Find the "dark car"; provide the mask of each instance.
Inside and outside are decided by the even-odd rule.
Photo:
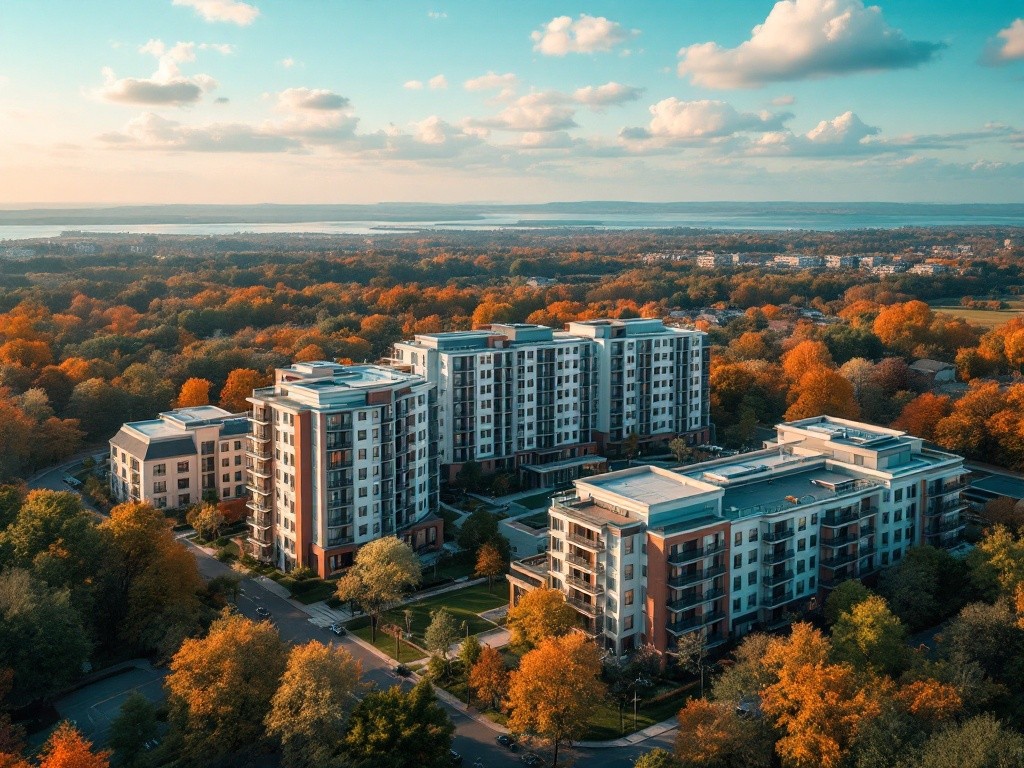
[[[258,617],[266,619],[271,617],[270,611],[264,607],[261,606],[256,608],[256,613]]]
[[[534,752],[528,752],[521,757],[521,761],[529,768],[538,768],[544,764],[542,758]]]
[[[347,634],[345,627],[338,623],[330,624],[329,630],[337,636],[343,636]]]
[[[401,677],[408,677],[412,674],[410,669],[403,664],[399,664],[393,670],[395,674]]]
[[[460,766],[463,761],[462,755],[454,750],[450,750],[450,754],[451,764],[454,766]]]
[[[517,751],[517,743],[512,737],[506,734],[502,734],[496,737],[496,742],[511,751]]]

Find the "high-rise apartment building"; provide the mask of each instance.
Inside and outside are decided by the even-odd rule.
[[[603,450],[619,451],[634,432],[641,443],[683,436],[695,444],[709,441],[708,354],[701,332],[666,327],[659,319],[574,321],[564,332],[533,324],[494,324],[480,330],[417,335],[414,340],[395,344],[391,365],[420,375],[438,386],[442,462],[452,479],[466,462],[478,462],[484,471],[517,471],[532,486],[558,485],[604,466]]]
[[[693,444],[704,444],[710,441],[710,400],[709,396],[710,350],[705,344],[706,336],[702,332],[665,326],[661,320],[638,318],[570,322],[565,329],[570,335],[591,340],[596,347],[595,368],[597,387],[597,408],[594,434],[599,450],[621,454],[625,442],[634,434],[639,442],[666,441],[678,436]]]
[[[178,409],[163,413],[156,419],[125,423],[110,441],[110,489],[112,497],[116,502],[145,501],[159,509],[185,507],[211,497],[223,502],[246,498],[244,448],[249,426],[246,414],[233,414],[218,407],[208,405]]]
[[[661,651],[671,651],[681,636],[703,630],[710,645],[784,622],[792,615],[820,606],[830,590],[846,579],[869,577],[900,560],[911,545],[953,545],[962,529],[963,458],[924,447],[922,440],[900,432],[824,416],[777,425],[777,436],[761,450],[673,470],[643,466],[576,481],[574,490],[554,499],[549,513],[550,552],[514,563],[509,577],[512,602],[524,591],[546,584],[563,591],[580,616],[586,631],[618,654],[648,642]]]
[[[435,515],[438,499],[437,408],[435,387],[418,376],[374,365],[347,366],[328,362],[307,362],[276,370],[274,386],[255,390],[249,401],[254,405],[247,455],[251,536],[249,540],[254,555],[284,570],[307,566],[325,577],[351,564],[355,551],[363,544],[386,535],[398,535],[416,549],[437,548],[443,544],[443,521]]]
[[[451,480],[466,462],[479,462],[484,472],[520,470],[524,479],[536,486],[553,486],[578,477],[581,469],[603,469],[606,461],[598,455],[593,433],[598,405],[594,366],[597,349],[589,340],[533,324],[495,324],[481,330],[417,335],[414,340],[395,344],[392,365],[420,375],[438,386],[440,458]]]

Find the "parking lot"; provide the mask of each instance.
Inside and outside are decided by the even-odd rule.
[[[121,705],[135,690],[153,702],[160,702],[164,699],[163,681],[168,670],[155,668],[144,659],[132,662],[126,671],[88,685],[58,700],[55,705],[62,719],[73,720],[84,735],[98,745],[105,743],[111,721],[118,716]]]

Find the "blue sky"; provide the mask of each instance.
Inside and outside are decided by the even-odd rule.
[[[366,0],[4,0],[0,14],[0,203],[499,201],[603,199],[660,200],[851,200],[1024,202],[1024,3],[891,0],[875,7],[856,0],[613,2],[373,2]]]

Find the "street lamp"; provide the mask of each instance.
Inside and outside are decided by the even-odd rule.
[[[637,711],[639,697],[638,696],[637,686],[642,685],[640,684],[646,685],[648,682],[641,677],[638,677],[633,683],[634,694],[633,698],[634,710],[634,733],[637,729],[638,721],[638,709]]]

